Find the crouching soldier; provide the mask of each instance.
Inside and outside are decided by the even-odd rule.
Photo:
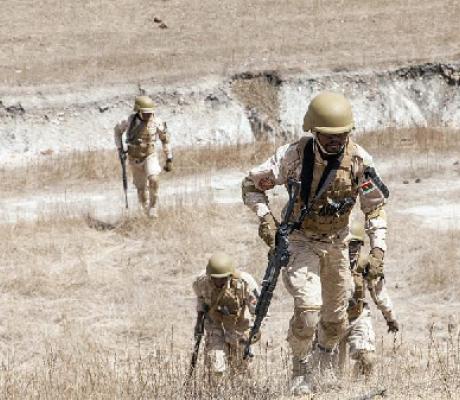
[[[354,288],[349,304],[348,312],[350,325],[350,332],[346,339],[349,345],[350,357],[356,361],[355,366],[355,375],[358,376],[362,374],[368,378],[372,373],[375,362],[375,336],[369,306],[366,300],[366,290],[369,291],[371,297],[374,302],[383,315],[387,323],[389,332],[397,332],[399,329],[399,325],[396,319],[391,300],[386,289],[383,274],[370,263],[367,256],[362,250],[364,243],[364,226],[356,221],[352,224],[349,245],[350,266],[353,278]]]
[[[208,261],[205,274],[200,275],[193,283],[193,289],[197,297],[197,321],[201,321],[204,316],[205,356],[207,366],[214,377],[218,379],[227,371],[231,373],[240,373],[245,371],[248,365],[247,360],[243,360],[243,348],[247,340],[258,297],[258,286],[253,277],[247,273],[236,270],[234,262],[231,257],[223,253],[216,253]],[[195,330],[195,336],[200,335],[201,324],[197,323]]]

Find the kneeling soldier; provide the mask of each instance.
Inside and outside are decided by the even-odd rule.
[[[205,347],[206,364],[215,377],[220,377],[229,368],[232,373],[243,372],[247,367],[247,363],[243,358],[243,346],[248,339],[248,335],[258,296],[258,286],[253,277],[247,273],[237,271],[234,262],[231,257],[223,253],[216,253],[210,258],[206,268],[206,273],[199,276],[193,283],[193,289],[197,297],[197,321],[201,320],[204,313]],[[195,328],[195,336],[200,335],[200,323]]]

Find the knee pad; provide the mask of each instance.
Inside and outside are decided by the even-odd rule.
[[[157,189],[159,185],[159,181],[157,176],[153,175],[150,175],[148,178],[148,182],[150,190],[151,189]]]
[[[342,337],[346,333],[348,326],[348,321],[345,320],[338,322],[320,321],[319,328],[318,338],[318,342],[323,348],[328,349],[333,349],[338,343]]]
[[[292,319],[291,326],[292,334],[300,339],[304,339],[313,337],[319,320],[319,310],[304,309],[296,307],[294,310],[294,314]]]

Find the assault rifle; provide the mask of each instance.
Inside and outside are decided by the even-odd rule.
[[[190,382],[197,364],[200,346],[201,341],[204,334],[204,326],[206,315],[206,311],[198,313],[195,329],[195,342],[193,350],[191,359],[189,372],[187,376],[186,383]]]
[[[122,178],[125,201],[126,210],[127,208],[128,210],[128,198],[127,194],[128,188],[127,174],[126,167],[126,153],[123,148],[122,146],[118,151],[120,161],[122,169]]]
[[[285,215],[277,230],[275,238],[275,247],[274,251],[270,252],[268,258],[268,265],[263,279],[261,292],[256,305],[254,323],[250,331],[248,340],[245,346],[243,358],[252,357],[251,345],[258,335],[262,323],[267,314],[273,295],[281,269],[287,265],[289,261],[290,255],[288,250],[289,244],[288,236],[295,229],[299,228],[304,218],[308,215],[309,211],[305,208],[301,214],[301,219],[297,222],[289,222],[293,211],[295,201],[299,193],[300,187],[300,183],[292,179],[288,181],[288,189],[289,199]]]

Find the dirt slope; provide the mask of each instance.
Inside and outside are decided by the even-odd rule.
[[[3,85],[29,85],[78,82],[91,85],[117,81],[135,82],[148,79],[161,82],[213,74],[222,75],[245,70],[272,69],[285,70],[352,69],[427,60],[459,60],[458,21],[460,17],[460,3],[454,0],[419,1],[333,0],[327,2],[295,0],[280,1],[268,0],[235,0],[231,1],[197,0],[184,1],[176,0],[120,0],[116,2],[106,0],[69,2],[54,0],[33,1],[25,0],[10,3],[7,10],[0,15],[0,73]],[[161,28],[155,17],[160,19],[167,27]]]

